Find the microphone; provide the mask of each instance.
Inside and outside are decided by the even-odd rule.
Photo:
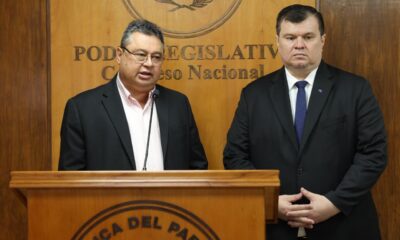
[[[155,88],[151,95],[151,102],[152,100],[151,106],[151,110],[149,124],[147,140],[145,155],[143,167],[142,171],[147,171],[147,163],[148,155],[149,145],[151,129],[152,121],[153,111],[155,99],[159,96],[159,90]]]

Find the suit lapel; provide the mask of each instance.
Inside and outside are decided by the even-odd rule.
[[[280,122],[281,123],[291,142],[296,149],[298,149],[298,145],[297,142],[293,123],[289,96],[289,92],[284,68],[281,68],[273,80],[273,85],[270,89],[271,102]]]
[[[102,96],[102,102],[109,117],[115,129],[121,140],[122,145],[126,152],[132,165],[133,169],[136,169],[132,145],[129,128],[121,99],[118,90],[116,82],[116,78],[114,78],[107,86]]]
[[[300,154],[318,120],[327,99],[332,88],[333,84],[332,77],[327,66],[324,62],[321,62],[315,78],[314,84],[310,98],[304,127],[303,137],[301,141]]]
[[[165,89],[159,85],[156,85],[157,89],[159,89],[160,93],[158,98],[156,98],[156,102],[155,100],[157,112],[159,124],[161,139],[161,143],[163,154],[164,159],[164,163],[165,163],[166,155],[166,151],[168,143],[168,135],[169,117],[168,112],[169,114],[168,107],[168,99],[166,96]]]

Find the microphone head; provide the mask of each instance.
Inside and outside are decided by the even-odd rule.
[[[152,94],[152,98],[154,99],[158,97],[159,95],[159,91],[156,87],[156,90],[155,88]]]

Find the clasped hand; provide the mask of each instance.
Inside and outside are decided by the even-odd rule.
[[[328,200],[325,196],[310,192],[304,188],[301,188],[301,190],[298,194],[290,195],[280,195],[278,202],[278,217],[283,220],[288,222],[288,225],[295,228],[302,227],[312,229],[315,224],[322,222],[326,220],[340,212],[340,210]],[[292,204],[303,197],[307,198],[311,202],[308,204]]]

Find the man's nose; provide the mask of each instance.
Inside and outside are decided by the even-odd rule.
[[[304,39],[301,37],[297,37],[299,38],[296,38],[295,44],[295,48],[304,48],[305,44],[304,43]]]
[[[144,61],[143,65],[150,66],[154,65],[153,64],[151,56],[149,56],[151,55],[147,56],[146,60]]]

